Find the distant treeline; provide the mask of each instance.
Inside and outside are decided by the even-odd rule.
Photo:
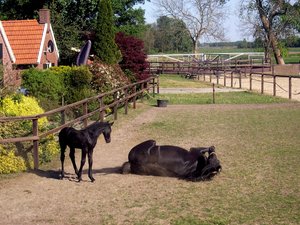
[[[187,28],[183,21],[165,16],[160,16],[155,23],[148,25],[146,31],[143,33],[142,38],[144,42],[144,48],[147,54],[164,53],[185,53],[192,52],[193,48],[193,44],[189,35],[188,29]],[[244,40],[231,42],[221,42],[199,43],[200,48],[229,48],[248,49],[246,48],[264,50],[264,42],[260,39],[256,39],[253,41],[247,41],[245,38]],[[300,47],[300,37],[295,36],[285,40],[280,40],[280,47],[283,49],[281,50],[293,47]]]
[[[216,47],[223,48],[227,47],[230,48],[263,48],[263,43],[261,40],[257,39],[254,41],[246,41],[246,39],[242,40],[244,41],[226,42],[219,42],[205,43],[201,44],[201,47],[213,47],[218,48]],[[300,37],[295,37],[291,39],[283,40],[283,42],[285,47],[300,47]]]

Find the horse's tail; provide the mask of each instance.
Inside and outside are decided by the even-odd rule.
[[[131,166],[130,162],[126,162],[122,165],[121,172],[123,174],[127,174],[131,173]]]

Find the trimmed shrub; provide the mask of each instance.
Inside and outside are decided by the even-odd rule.
[[[91,88],[90,84],[92,79],[92,75],[89,71],[87,67],[83,66],[77,67],[61,66],[59,67],[52,67],[48,70],[30,69],[23,72],[22,77],[22,86],[29,91],[29,95],[36,97],[39,101],[41,105],[45,110],[50,110],[59,107],[63,99],[66,104],[70,104],[77,101],[81,100],[94,94]]]
[[[70,71],[67,68],[67,72],[63,74],[64,78],[64,83],[66,87],[66,92],[64,96],[65,98],[65,102],[68,104],[76,102],[88,97],[90,97],[95,94],[92,89],[91,86],[92,79],[93,75],[86,66],[81,66],[79,67],[71,67]]]
[[[37,98],[40,102],[42,107],[47,110],[59,106],[61,101],[62,97],[66,91],[63,81],[63,76],[57,73],[55,73],[50,70],[42,70],[34,68],[26,70],[22,73],[22,87],[26,88],[29,92],[29,94]]]

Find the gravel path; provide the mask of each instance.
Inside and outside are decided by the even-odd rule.
[[[210,93],[213,91],[212,88],[160,88],[160,93],[163,94],[167,93],[174,94],[192,93]],[[242,89],[238,89],[223,87],[225,88],[215,88],[215,92],[239,92],[246,91]]]

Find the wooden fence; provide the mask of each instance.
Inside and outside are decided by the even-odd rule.
[[[103,121],[107,109],[111,109],[115,120],[117,119],[118,108],[123,107],[126,115],[128,112],[128,107],[129,103],[133,103],[133,108],[136,108],[136,101],[139,97],[143,97],[144,94],[152,89],[152,93],[155,94],[155,87],[159,92],[159,84],[158,79],[155,75],[145,80],[132,84],[104,93],[82,100],[78,102],[61,107],[38,115],[15,117],[0,117],[0,123],[3,123],[19,121],[32,121],[32,132],[30,136],[9,138],[5,139],[0,139],[0,144],[10,143],[27,142],[29,141],[33,143],[33,147],[34,169],[38,169],[39,165],[39,157],[38,152],[39,144],[39,140],[51,134],[57,133],[59,131],[63,128],[82,121],[85,127],[87,126],[89,118],[98,114],[98,119]],[[55,127],[42,133],[39,132],[38,121],[42,118],[48,118],[57,115],[61,118],[59,124]],[[77,108],[81,108],[81,115],[80,115],[74,119],[67,121],[67,112]],[[108,97],[112,99],[109,104],[104,104],[104,99]],[[98,106],[89,111],[90,104],[95,104],[97,101]]]
[[[255,59],[247,60],[237,60],[221,61],[191,62],[156,62],[150,63],[149,70],[151,73],[162,74],[179,74],[188,78],[192,78],[205,81],[214,82],[217,84],[221,84],[226,87],[234,87],[234,81],[238,81],[238,88],[245,88],[253,91],[253,85],[254,76],[259,77],[260,87],[260,91],[263,95],[265,92],[265,83],[270,81],[265,80],[266,77],[272,78],[272,82],[273,88],[272,92],[273,96],[277,96],[277,91],[278,87],[283,89],[277,81],[277,78],[282,78],[286,79],[287,85],[287,90],[288,98],[292,100],[293,88],[293,82],[295,81],[300,82],[300,75],[292,75],[276,74],[274,71],[274,65],[272,65],[270,60],[253,60]],[[249,86],[242,85],[242,80],[249,77]],[[300,90],[296,95],[300,94]]]
[[[227,60],[229,61],[221,60],[206,61],[192,62],[149,62],[149,72],[153,74],[178,74],[185,75],[193,77],[200,75],[209,74],[217,75],[218,74],[230,72],[234,71],[238,71],[246,73],[257,71],[271,71],[271,59],[252,59],[248,60],[240,59],[236,59],[232,60]]]

